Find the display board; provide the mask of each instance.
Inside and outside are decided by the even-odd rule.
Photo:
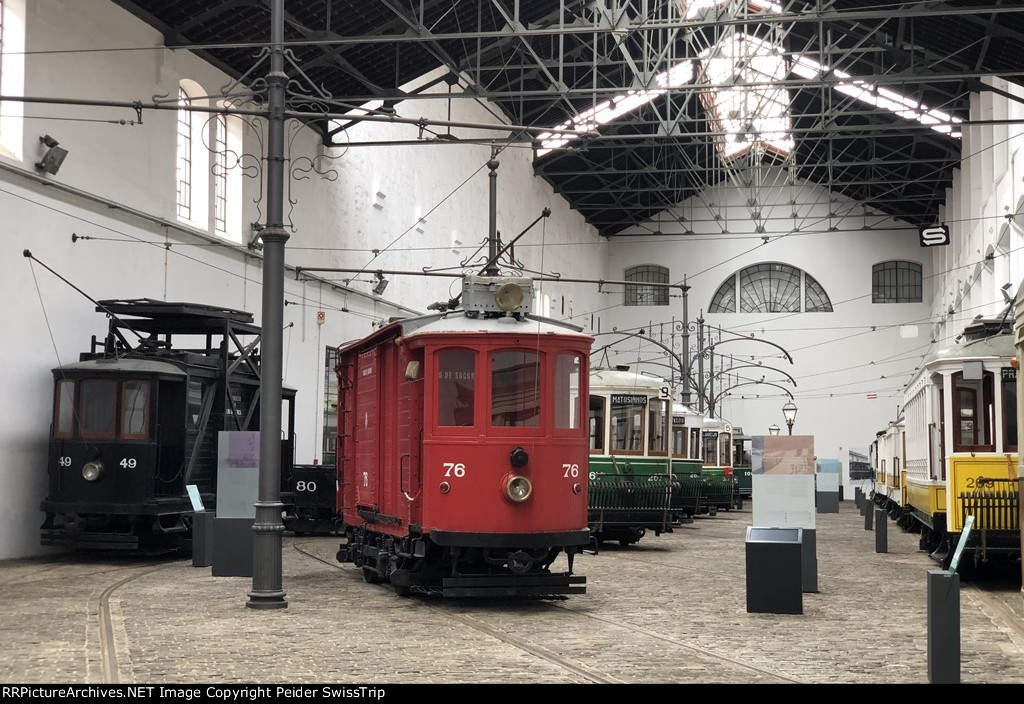
[[[816,528],[815,489],[816,467],[813,436],[755,436],[752,440],[752,472],[753,494],[756,498],[753,504],[753,526],[784,528],[788,527],[812,529]]]
[[[255,518],[255,504],[258,499],[260,443],[260,433],[256,431],[220,431],[218,435],[218,465],[216,517],[221,518]]]

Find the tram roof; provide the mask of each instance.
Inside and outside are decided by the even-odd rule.
[[[664,378],[645,373],[638,370],[628,369],[591,369],[590,380],[591,391],[603,388],[611,388],[620,390],[633,389],[641,389],[649,391],[657,391],[667,383]]]
[[[54,374],[78,371],[93,373],[112,372],[131,374],[158,374],[178,376],[185,376],[185,371],[178,365],[166,361],[120,357],[102,357],[94,359],[76,362],[59,367],[53,370]]]
[[[955,345],[941,349],[926,356],[923,361],[922,367],[935,366],[944,362],[974,359],[1014,357],[1016,352],[1013,332],[1003,332],[991,336],[967,341],[962,344]]]

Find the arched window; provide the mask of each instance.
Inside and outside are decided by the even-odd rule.
[[[212,120],[213,134],[213,163],[212,170],[213,192],[213,230],[215,234],[238,243],[243,242],[241,204],[242,200],[242,183],[243,169],[240,162],[242,155],[242,121],[236,116],[220,113]]]
[[[193,151],[192,147],[193,139],[193,114],[187,109],[191,101],[189,96],[183,87],[179,86],[179,109],[177,113],[177,191],[176,200],[178,217],[185,220],[192,220],[192,203]]]
[[[727,278],[715,293],[709,307],[709,313],[719,313],[829,312],[833,311],[830,299],[821,285],[811,276],[798,268],[776,262],[755,264],[743,269]]]
[[[624,306],[653,305],[667,306],[669,302],[669,292],[667,286],[646,286],[641,284],[648,283],[669,284],[669,268],[657,265],[647,264],[630,267],[626,269],[624,278],[628,282],[625,287]]]
[[[922,265],[914,262],[899,260],[876,263],[872,268],[872,303],[899,303],[922,302]]]
[[[178,219],[203,230],[210,231],[209,221],[210,155],[208,148],[211,140],[204,138],[204,130],[208,128],[209,121],[206,117],[206,113],[194,112],[190,109],[193,105],[206,105],[207,101],[198,97],[203,95],[201,87],[192,81],[184,80],[179,83],[177,123],[176,180],[176,210]]]

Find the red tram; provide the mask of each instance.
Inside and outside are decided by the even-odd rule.
[[[585,400],[588,396],[588,359],[593,339],[571,325],[528,315],[532,300],[532,280],[523,277],[469,276],[464,281],[460,309],[391,322],[360,341],[339,347],[336,371],[339,382],[337,461],[340,508],[347,539],[337,554],[338,561],[355,563],[369,583],[389,582],[398,594],[437,594],[447,597],[480,596],[548,596],[585,593],[585,577],[573,573],[573,557],[592,541],[588,530],[587,439]],[[554,568],[560,554],[565,553],[565,570]]]

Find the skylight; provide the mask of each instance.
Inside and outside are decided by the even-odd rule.
[[[700,80],[712,87],[700,95],[707,110],[717,148],[723,161],[727,163],[752,149],[787,156],[795,147],[790,131],[789,95],[786,87],[771,85],[785,79],[788,73],[785,63],[773,46],[753,36],[738,33],[701,53],[703,72]]]
[[[931,109],[917,101],[900,94],[890,89],[873,87],[868,81],[853,79],[851,75],[839,69],[832,69],[804,56],[797,56],[792,67],[793,74],[810,79],[816,79],[830,73],[840,80],[833,88],[839,92],[876,107],[885,109],[903,118],[916,121],[938,132],[960,139],[963,134],[957,126],[961,124],[962,120],[942,111]]]
[[[557,126],[554,131],[539,134],[538,158],[563,147],[582,136],[596,133],[599,127],[639,108],[672,89],[687,87],[699,80],[709,86],[700,96],[708,112],[717,147],[723,161],[727,163],[754,148],[780,156],[791,154],[796,145],[790,132],[791,124],[788,89],[773,84],[784,81],[790,73],[814,81],[829,73],[840,80],[833,87],[836,91],[909,120],[913,120],[951,137],[960,138],[959,119],[886,88],[879,88],[837,69],[831,69],[806,56],[794,54],[788,63],[776,46],[750,35],[737,32],[701,53],[700,76],[695,75],[693,61],[684,60],[655,77],[656,88],[628,91],[620,96],[604,101]],[[681,16],[690,20],[731,0],[677,0]],[[751,12],[782,13],[782,6],[767,0],[748,0],[747,9]]]
[[[583,135],[595,131],[600,126],[608,123],[647,104],[671,88],[677,88],[693,83],[693,70],[690,62],[683,61],[666,71],[657,74],[654,81],[657,88],[638,90],[631,90],[615,98],[604,101],[557,126],[558,134],[550,132],[539,133],[538,138],[543,146],[537,150],[537,155],[541,156],[561,147]],[[576,131],[575,135],[566,131]]]

